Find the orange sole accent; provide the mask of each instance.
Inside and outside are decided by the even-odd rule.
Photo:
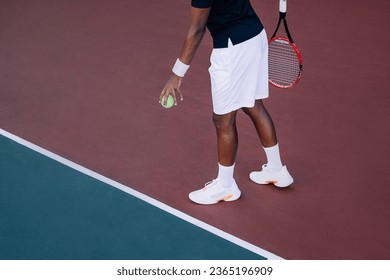
[[[224,198],[222,199],[225,201],[226,201],[233,197],[233,195],[229,195]]]
[[[270,183],[275,184],[279,182],[277,181],[265,181],[265,183],[270,184]]]

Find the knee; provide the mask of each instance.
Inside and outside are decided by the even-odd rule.
[[[228,130],[235,127],[236,123],[236,117],[235,119],[236,114],[235,113],[231,113],[224,115],[218,115],[214,113],[212,118],[213,120],[213,122],[217,130]]]
[[[259,112],[259,108],[256,106],[255,106],[251,108],[242,108],[242,111],[251,118],[254,118]]]
[[[260,114],[265,111],[265,108],[261,100],[256,100],[255,105],[253,107],[249,108],[242,108],[242,111],[247,115],[252,118],[253,117]]]

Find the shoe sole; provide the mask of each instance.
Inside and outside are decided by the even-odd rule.
[[[231,194],[218,201],[217,202],[217,203],[221,201],[224,201],[231,202],[239,199],[241,195],[241,191],[239,191],[239,192],[234,195],[235,194]]]
[[[293,179],[289,180],[286,182],[281,182],[274,180],[262,181],[258,181],[255,179],[250,175],[250,179],[255,183],[260,184],[274,184],[276,187],[283,188],[290,186],[293,182]]]
[[[277,187],[282,188],[285,188],[289,186],[293,183],[293,180],[289,181],[287,183],[281,184],[277,182],[276,183],[272,183]]]
[[[198,204],[204,205],[208,205],[217,204],[219,202],[223,201],[230,202],[235,201],[239,199],[241,195],[241,191],[237,192],[239,193],[234,194],[230,194],[221,199],[214,201],[216,200],[210,201],[197,201],[190,197],[189,195],[189,199],[194,202]]]

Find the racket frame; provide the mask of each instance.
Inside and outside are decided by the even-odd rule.
[[[293,87],[296,83],[297,84],[301,77],[302,71],[303,70],[302,57],[299,50],[294,42],[291,41],[290,38],[287,38],[283,36],[274,36],[269,40],[269,44],[270,44],[274,41],[278,41],[279,40],[283,41],[287,43],[292,47],[296,54],[299,62],[299,72],[297,77],[294,83],[290,85],[286,86],[287,85],[281,85],[277,83],[276,83],[270,79],[269,80],[270,83],[277,88],[286,89]]]
[[[285,89],[293,87],[300,79],[303,70],[302,57],[289,31],[289,30],[286,19],[287,7],[287,0],[280,0],[279,5],[279,18],[277,26],[273,34],[269,40],[268,42],[269,44],[273,41],[280,40],[282,40],[288,43],[294,50],[297,56],[299,63],[299,74],[296,80],[292,85],[288,86],[283,86],[275,83],[269,79],[269,82],[273,85],[279,88]],[[276,35],[279,29],[280,25],[282,21],[286,32],[287,38],[283,36]]]

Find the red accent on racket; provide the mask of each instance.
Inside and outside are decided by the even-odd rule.
[[[279,88],[290,88],[298,82],[301,76],[303,67],[302,62],[302,58],[300,53],[290,34],[287,24],[286,18],[287,4],[287,0],[280,0],[279,7],[279,19],[278,24],[274,33],[269,41],[269,82],[273,85]],[[281,22],[283,21],[285,30],[288,38],[281,36],[276,36]]]

